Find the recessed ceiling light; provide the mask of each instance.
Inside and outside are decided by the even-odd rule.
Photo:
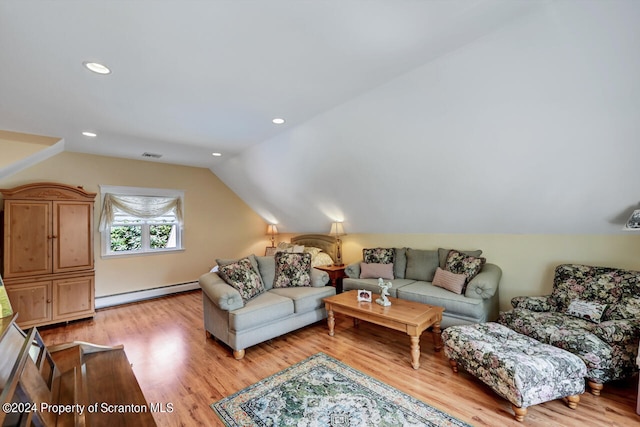
[[[285,123],[285,119],[281,118],[275,118],[271,121],[275,124],[283,124]]]
[[[96,137],[97,135],[96,133],[87,131],[84,131],[83,133],[82,131],[82,135],[89,137]]]
[[[222,155],[222,154],[218,152],[214,152],[213,151],[212,156],[217,157],[221,157]]]
[[[82,63],[86,68],[95,73],[104,75],[112,73],[111,72],[111,70],[106,66],[102,64],[95,62],[86,61]]]

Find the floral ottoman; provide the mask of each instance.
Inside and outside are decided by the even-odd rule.
[[[493,389],[496,393],[511,402],[516,420],[523,421],[529,406],[561,398],[567,398],[569,408],[575,409],[585,388],[586,367],[583,361],[576,355],[520,334],[502,325],[490,322],[479,324],[449,327],[442,332],[445,354],[449,359],[454,372],[458,372],[459,365]]]

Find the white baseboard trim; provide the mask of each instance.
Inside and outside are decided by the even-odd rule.
[[[145,300],[192,290],[199,289],[200,287],[198,281],[167,286],[119,294],[96,297],[95,302],[95,308],[98,309],[135,302]]]

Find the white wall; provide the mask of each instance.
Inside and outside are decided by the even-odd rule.
[[[616,234],[639,199],[637,190],[640,174],[636,159],[640,158],[640,52],[640,2],[626,1],[548,2],[545,8],[337,107],[216,167],[213,171],[265,219],[279,222],[282,231],[325,230],[333,218],[344,219],[353,233],[465,233]]]

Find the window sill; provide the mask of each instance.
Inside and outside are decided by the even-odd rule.
[[[121,253],[105,254],[101,254],[101,259],[127,258],[134,257],[173,254],[186,251],[183,247],[178,249],[172,249],[152,251],[140,252],[129,252]]]

